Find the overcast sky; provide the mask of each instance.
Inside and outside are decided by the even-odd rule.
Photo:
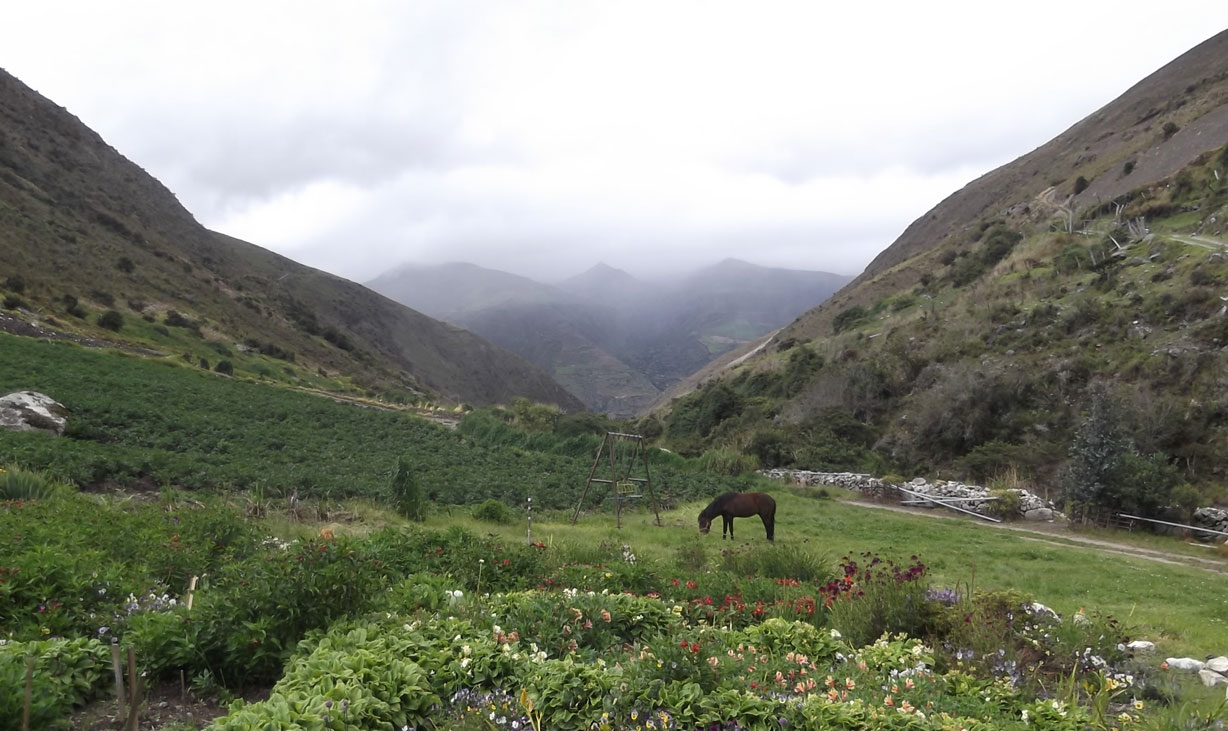
[[[360,282],[398,263],[469,262],[546,279],[574,274],[600,261],[644,275],[661,266],[693,268],[733,256],[759,264],[856,274],[913,220],[970,180],[1037,147],[1191,47],[1228,26],[1228,3],[1218,0],[1147,2],[828,2],[514,1],[303,1],[116,2],[42,0],[8,4],[0,26],[0,66],[71,112],[169,187],[204,225]]]

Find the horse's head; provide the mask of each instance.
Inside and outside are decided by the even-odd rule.
[[[707,518],[701,514],[698,520],[699,527],[699,531],[703,534],[708,534],[711,526],[711,519]]]

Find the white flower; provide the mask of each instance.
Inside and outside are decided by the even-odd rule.
[[[830,637],[834,639],[838,639],[842,637],[841,633],[837,629],[833,628],[830,631]]]

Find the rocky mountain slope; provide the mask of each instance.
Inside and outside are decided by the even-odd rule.
[[[436,400],[490,404],[522,396],[574,410],[582,405],[547,375],[523,359],[453,326],[431,319],[360,286],[202,227],[163,185],[121,155],[75,117],[0,70],[0,288],[7,310],[55,329],[104,335],[115,342],[134,342],[217,369],[222,361],[236,373],[320,388],[353,390],[405,400]]]
[[[658,397],[660,392],[699,369],[719,355],[788,322],[835,291],[849,278],[828,273],[765,268],[732,259],[682,276],[653,282],[639,280],[627,273],[602,264],[553,286],[470,264],[396,268],[369,282],[368,286],[404,304],[466,328],[503,347],[513,350],[547,371],[592,410],[619,416],[635,415]]]
[[[756,353],[695,376],[697,390],[674,401],[666,416],[668,437],[677,449],[693,452],[724,446],[750,452],[765,466],[938,472],[983,480],[1008,475],[1057,492],[1090,422],[1128,451],[1132,475],[1144,475],[1157,487],[1221,493],[1228,460],[1228,231],[1228,36],[1225,31],[1194,48],[1038,149],[972,182],[913,223],[848,286],[783,329]]]

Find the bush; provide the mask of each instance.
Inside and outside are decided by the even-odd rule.
[[[26,284],[24,278],[19,275],[10,275],[3,281],[3,288],[18,294],[22,294],[25,292]]]
[[[393,504],[398,513],[411,520],[420,522],[425,520],[426,507],[425,499],[408,458],[403,456],[399,458],[391,483],[391,491]]]
[[[478,520],[501,524],[509,524],[513,522],[514,518],[512,512],[503,502],[493,499],[489,499],[477,506],[473,511],[473,517]]]
[[[910,565],[902,567],[866,552],[862,557],[867,560],[865,567],[846,557],[842,565],[843,578],[833,580],[821,589],[825,602],[830,607],[832,625],[841,631],[851,646],[858,647],[873,642],[885,633],[903,632],[913,636],[925,636],[927,628],[933,625],[935,607],[926,599],[926,587],[923,581],[926,566],[912,555]]]
[[[96,322],[100,327],[117,332],[122,329],[124,322],[122,314],[115,310],[111,309],[99,315]]]
[[[4,309],[13,310],[26,307],[27,306],[25,302],[21,297],[14,295],[6,295],[3,301],[3,305]]]
[[[985,504],[986,512],[991,516],[1006,520],[1019,518],[1022,501],[1020,494],[1014,489],[994,489],[990,491],[990,496],[998,499]]]
[[[234,367],[230,360],[221,360],[214,366],[213,370],[218,373],[230,376],[234,374]]]
[[[740,475],[744,473],[753,472],[759,468],[759,459],[754,455],[744,454],[735,450],[723,449],[707,450],[696,460],[696,464],[700,471],[705,473],[732,476]]]
[[[840,333],[853,328],[859,325],[869,317],[870,313],[868,309],[859,305],[853,305],[839,312],[833,319],[832,324],[834,333]]]

